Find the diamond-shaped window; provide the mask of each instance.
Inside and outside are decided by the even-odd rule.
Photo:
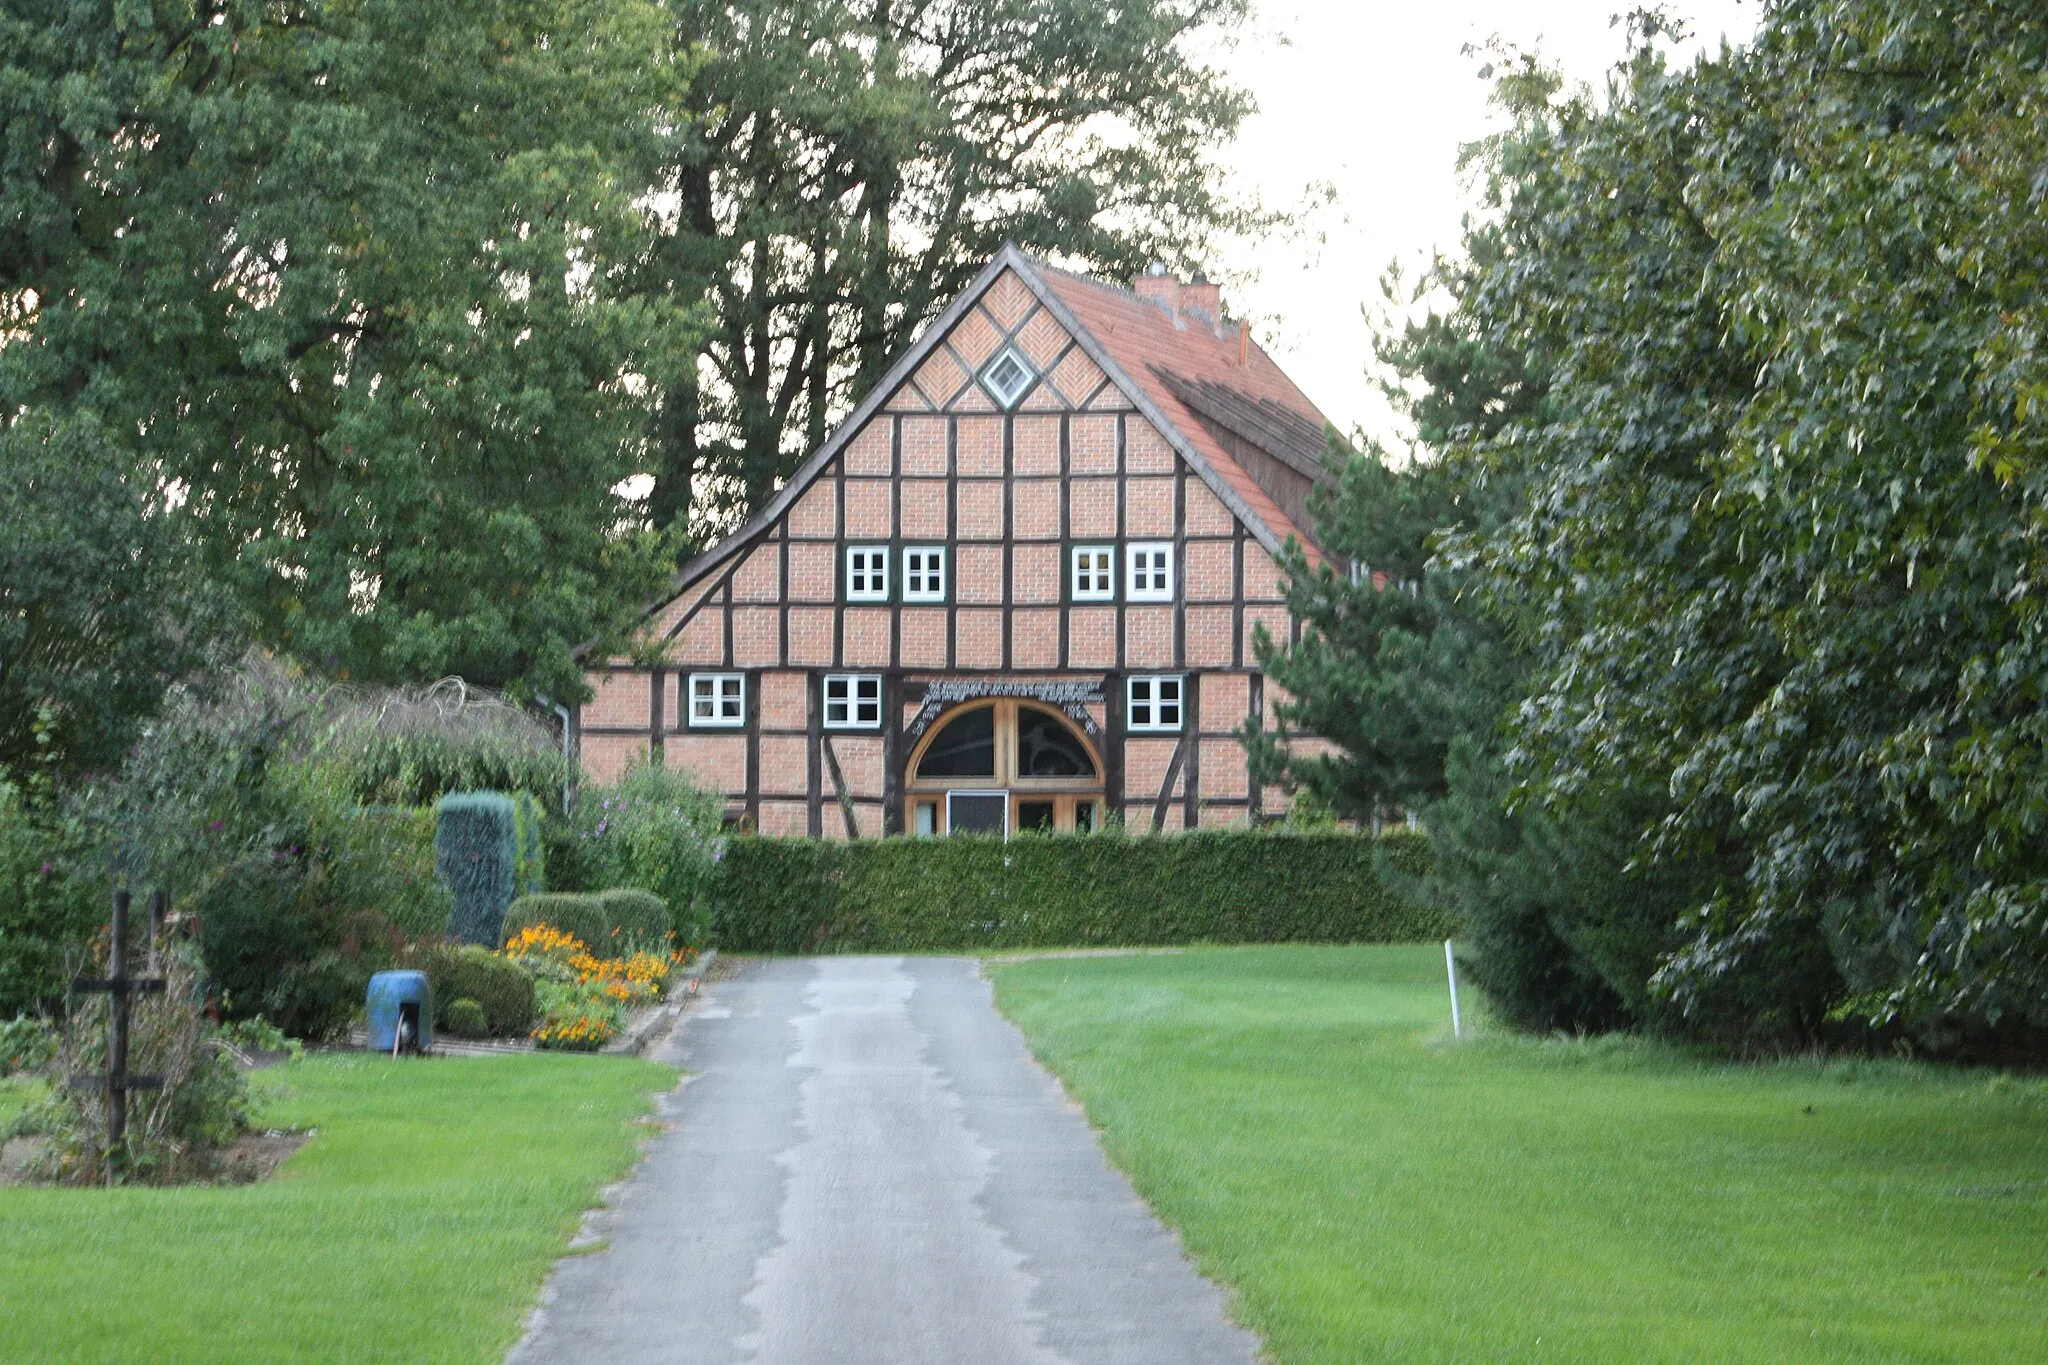
[[[981,374],[981,382],[1001,408],[1008,409],[1020,399],[1035,377],[1029,365],[1014,347],[1007,347],[997,355]]]

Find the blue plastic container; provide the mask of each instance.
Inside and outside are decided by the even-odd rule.
[[[367,1045],[370,1050],[390,1054],[397,1047],[401,1021],[407,1025],[407,1037],[403,1049],[423,1051],[432,1046],[432,1012],[431,989],[425,973],[410,970],[376,972],[370,980],[367,993]]]

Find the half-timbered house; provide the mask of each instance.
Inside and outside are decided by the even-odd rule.
[[[591,666],[593,697],[574,719],[585,771],[602,781],[651,755],[725,792],[728,818],[768,833],[833,836],[1094,828],[1110,817],[1153,831],[1248,822],[1273,813],[1279,793],[1254,786],[1235,730],[1250,717],[1270,727],[1275,698],[1256,664],[1254,631],[1291,635],[1277,560],[1290,537],[1318,558],[1305,508],[1312,488],[1325,482],[1325,419],[1240,324],[1225,319],[1216,285],[1154,272],[1127,289],[1063,271],[1006,246],[754,519],[682,569],[673,597],[650,613],[654,667],[619,659]]]

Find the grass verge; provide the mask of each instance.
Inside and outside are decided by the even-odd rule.
[[[2048,1081],[1866,1060],[1728,1065],[1638,1039],[1450,1041],[1441,948],[1279,948],[991,964],[999,1002],[1101,1128],[1108,1151],[1211,1275],[1233,1288],[1239,1319],[1263,1334],[1281,1365],[1368,1361],[1980,1361],[2037,1359],[2048,1336]]]
[[[626,1171],[637,1152],[631,1120],[649,1110],[648,1093],[673,1085],[674,1070],[636,1060],[539,1055],[392,1063],[371,1056],[321,1055],[257,1078],[274,1092],[259,1116],[263,1124],[317,1129],[317,1135],[269,1180],[256,1186],[100,1190],[0,1189],[0,1360],[88,1362],[474,1362],[502,1360],[546,1274],[601,1185]]]

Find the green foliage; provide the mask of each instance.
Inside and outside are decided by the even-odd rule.
[[[50,1064],[56,1053],[58,1037],[54,1028],[45,1020],[29,1016],[18,1016],[8,1021],[0,1021],[0,1077],[23,1073],[40,1073]]]
[[[564,981],[542,980],[535,982],[540,1004],[540,1021],[532,1032],[536,1045],[544,1050],[595,1052],[616,1037],[625,1023],[626,1005],[609,994],[601,981]]]
[[[532,894],[544,890],[546,884],[545,863],[544,813],[530,792],[514,793],[515,839],[515,858],[514,879],[516,894]]]
[[[447,1032],[453,1037],[473,1039],[490,1037],[491,1032],[488,1017],[482,1005],[475,1000],[464,997],[450,1002],[445,1012]]]
[[[1199,831],[1170,837],[1036,836],[835,842],[745,838],[728,843],[709,894],[714,909],[713,936],[724,950],[780,953],[961,950],[1047,946],[1178,944],[1195,942],[1396,941],[1446,937],[1451,927],[1444,917],[1403,900],[1385,887],[1377,870],[1383,857],[1412,877],[1428,869],[1428,843],[1404,832],[1376,839],[1344,834]]]
[[[7,997],[18,1010],[61,990],[61,955],[103,920],[106,881],[78,869],[104,869],[137,889],[168,886],[176,908],[200,914],[211,978],[224,989],[231,1018],[263,1013],[296,1033],[315,1038],[340,1028],[360,1005],[367,973],[390,963],[408,938],[437,938],[449,932],[452,897],[437,873],[436,813],[430,808],[364,806],[360,796],[430,788],[452,772],[526,769],[546,790],[512,799],[513,876],[541,876],[535,833],[546,822],[539,805],[558,778],[559,756],[545,730],[508,703],[452,683],[424,693],[316,686],[291,667],[253,653],[236,669],[180,691],[114,776],[34,807],[0,793],[0,989],[19,979],[41,981]],[[403,748],[380,745],[375,732],[381,716],[397,736],[421,739],[403,765],[384,763]]]
[[[1248,10],[1242,0],[956,0],[943,6],[882,7],[840,0],[800,5],[784,0],[676,0],[674,40],[710,53],[687,92],[696,135],[676,139],[659,181],[678,196],[673,228],[658,237],[642,278],[651,297],[709,302],[715,322],[697,348],[660,374],[651,515],[700,539],[755,509],[1004,241],[1127,279],[1158,259],[1193,268],[1216,231],[1254,227],[1259,217],[1226,200],[1215,161],[1252,102],[1198,52],[1233,31]]]
[[[2039,283],[2048,253],[2039,200],[2041,69],[2048,30],[2026,7],[1910,7],[1891,0],[1803,0],[1770,7],[1755,45],[1674,71],[1657,54],[1658,22],[1647,19],[1606,103],[1526,82],[1502,87],[1514,125],[1496,151],[1500,259],[1479,267],[1463,302],[1474,332],[1547,357],[1555,374],[1544,413],[1473,442],[1472,458],[1527,490],[1513,516],[1468,548],[1468,560],[1534,654],[1510,733],[1518,783],[1550,819],[1613,832],[1634,865],[1682,890],[1650,958],[1653,992],[1692,1026],[1808,1038],[1853,992],[1870,1021],[1911,1024],[1927,1040],[2048,1023],[2047,735],[2036,684],[2048,646],[2032,590],[2046,481],[2036,469]]]
[[[522,896],[507,910],[502,938],[508,940],[522,929],[545,924],[573,935],[601,957],[639,948],[660,946],[673,928],[670,906],[653,894],[628,887],[599,893],[546,893]]]
[[[686,774],[643,763],[632,768],[611,787],[583,791],[574,816],[588,888],[602,890],[629,888],[653,893],[670,908],[675,931],[685,943],[700,942],[705,926],[698,896],[712,874],[721,841],[722,797],[698,786]]]
[[[429,949],[418,956],[418,966],[427,973],[433,998],[436,1027],[451,1028],[449,1011],[457,1000],[474,1000],[483,1009],[490,1036],[508,1037],[524,1034],[536,1019],[536,999],[533,979],[516,964],[485,948],[474,946],[448,946]]]
[[[1371,570],[1356,580],[1293,553],[1287,564],[1290,607],[1306,628],[1291,646],[1258,637],[1260,663],[1286,692],[1275,732],[1240,731],[1259,774],[1297,790],[1298,800],[1361,820],[1408,811],[1429,830],[1436,855],[1431,873],[1399,889],[1460,923],[1468,972],[1507,1021],[1538,1032],[1670,1022],[1648,997],[1647,978],[1673,943],[1671,925],[1687,904],[1682,887],[1635,874],[1618,792],[1588,793],[1574,822],[1513,804],[1506,724],[1533,668],[1532,649],[1465,560],[1466,547],[1497,533],[1526,497],[1513,473],[1485,469],[1460,444],[1398,469],[1377,448],[1358,452],[1332,442],[1339,487],[1316,504],[1323,544]],[[1388,395],[1430,442],[1480,442],[1520,422],[1542,421],[1548,390],[1545,360],[1476,325],[1469,302],[1479,267],[1504,251],[1497,231],[1487,226],[1468,235],[1466,260],[1441,264],[1432,280],[1456,305],[1380,338]],[[1295,742],[1304,734],[1335,742],[1337,752]]]
[[[329,890],[342,913],[376,914],[410,937],[434,937],[449,933],[452,894],[437,875],[435,850],[436,814],[434,808],[360,808],[332,805],[315,824],[313,836],[329,868]]]
[[[597,893],[610,929],[633,948],[650,947],[675,929],[670,906],[659,896],[637,888],[623,887]],[[591,946],[602,949],[607,945],[599,941]]]
[[[160,1077],[162,1085],[131,1097],[123,1146],[109,1153],[104,1091],[55,1085],[32,1122],[49,1143],[41,1159],[41,1174],[64,1183],[95,1184],[108,1182],[171,1183],[214,1175],[216,1153],[248,1128],[252,1099],[245,1077],[223,1046],[206,1014],[200,958],[189,943],[162,944],[158,970],[166,982],[163,991],[135,997],[130,1006],[129,1072]],[[105,995],[74,997],[62,1031],[54,1072],[74,1077],[106,1070],[109,1003]],[[140,954],[129,972],[140,976]],[[104,954],[94,970],[105,973]]]
[[[1288,775],[1358,809],[1387,799],[1420,813],[1439,841],[1434,897],[1472,925],[1473,968],[1511,1018],[1535,1028],[1638,1024],[1749,1045],[1802,1045],[1854,1020],[1950,1049],[2048,1025],[2048,730],[2039,701],[2048,627],[2032,592],[2048,478],[2036,469],[2043,377],[2037,313],[2048,242],[2039,208],[2047,27],[2025,6],[1914,7],[1891,0],[1791,0],[1767,8],[1756,43],[1674,70],[1661,54],[1667,21],[1645,11],[1607,95],[1570,90],[1534,60],[1507,53],[1496,90],[1508,127],[1476,150],[1485,209],[1462,254],[1433,277],[1449,307],[1383,346],[1426,448],[1413,471],[1353,470],[1328,510],[1331,543],[1415,587],[1372,596],[1294,574],[1313,639],[1267,665],[1299,701],[1290,718],[1340,739],[1343,759],[1288,765]]]
[[[263,1013],[296,1033],[316,1038],[341,1027],[360,1005],[367,974],[391,960],[407,938],[436,938],[449,932],[452,898],[438,873],[433,809],[363,806],[358,795],[427,786],[448,772],[491,769],[508,755],[540,755],[537,779],[553,784],[558,758],[545,732],[508,704],[453,684],[424,694],[315,686],[296,670],[253,654],[237,670],[180,692],[114,778],[94,783],[21,829],[16,809],[0,805],[0,866],[29,867],[28,858],[52,860],[55,871],[98,863],[137,888],[171,887],[175,907],[200,914],[211,976],[224,989],[231,1018]],[[404,783],[359,783],[379,751],[372,733],[381,714],[403,735],[432,735],[437,762],[404,769]],[[40,949],[45,992],[56,990],[55,959],[103,918],[102,889],[87,897],[67,930]],[[529,797],[515,827],[530,832],[543,821],[537,800]],[[31,903],[27,909],[43,927],[63,927],[62,918]],[[33,940],[0,934],[0,967],[13,947]],[[88,883],[75,875],[59,880],[66,896]],[[24,902],[0,895],[0,930],[11,907]]]
[[[573,814],[567,817],[549,817],[542,821],[543,859],[547,889],[563,892],[588,892],[603,889],[603,872],[583,822]],[[586,791],[584,805],[589,804]]]
[[[437,803],[435,844],[437,872],[453,896],[450,931],[466,943],[494,946],[502,940],[503,914],[517,893],[516,802],[500,792],[453,793]]]
[[[286,849],[246,857],[226,867],[185,905],[198,917],[207,976],[219,992],[223,1013],[229,1018],[267,1017],[293,1036],[318,1040],[340,1032],[361,1000],[357,977],[337,951],[343,929],[328,892],[325,870],[299,850]]]
[[[65,989],[68,949],[76,960],[79,946],[105,908],[82,869],[77,848],[47,808],[32,808],[20,790],[0,778],[0,1016],[53,1006]]]
[[[651,3],[366,0],[292,7],[86,3],[11,7],[0,23],[0,292],[9,342],[0,355],[0,409],[8,413],[10,470],[32,445],[85,456],[73,486],[88,539],[49,590],[37,579],[23,588],[106,653],[112,719],[187,652],[184,590],[147,594],[170,573],[227,591],[262,643],[356,679],[463,675],[574,694],[582,682],[574,646],[630,619],[660,580],[665,551],[640,532],[619,483],[633,473],[649,409],[628,375],[662,370],[695,330],[665,300],[622,296],[648,244],[643,202],[673,141],[690,136],[683,91],[697,60],[671,41],[675,20]],[[66,515],[40,479],[26,494],[41,519],[23,560],[34,567]],[[49,668],[67,723],[87,719],[82,670]],[[146,514],[139,556],[118,559],[118,531]]]
[[[0,660],[0,775],[25,776],[31,765],[67,776],[115,764],[173,686],[206,664],[233,625],[220,595],[191,567],[194,554],[183,527],[157,503],[150,486],[132,477],[101,425],[89,417],[36,411],[0,426],[0,528]]]
[[[329,687],[320,692],[309,752],[322,780],[337,785],[358,803],[369,806],[423,806],[455,791],[492,790],[528,795],[550,809],[559,809],[563,783],[563,755],[552,731],[529,710],[497,694],[450,677],[427,687]]]
[[[609,938],[611,928],[601,898],[595,893],[552,892],[520,896],[507,910],[501,940],[508,940],[525,928],[546,925],[573,935],[587,945],[597,945]]]
[[[302,1043],[292,1038],[270,1021],[261,1016],[222,1023],[217,1032],[218,1041],[245,1053],[282,1055],[293,1061],[303,1060],[305,1049]]]

